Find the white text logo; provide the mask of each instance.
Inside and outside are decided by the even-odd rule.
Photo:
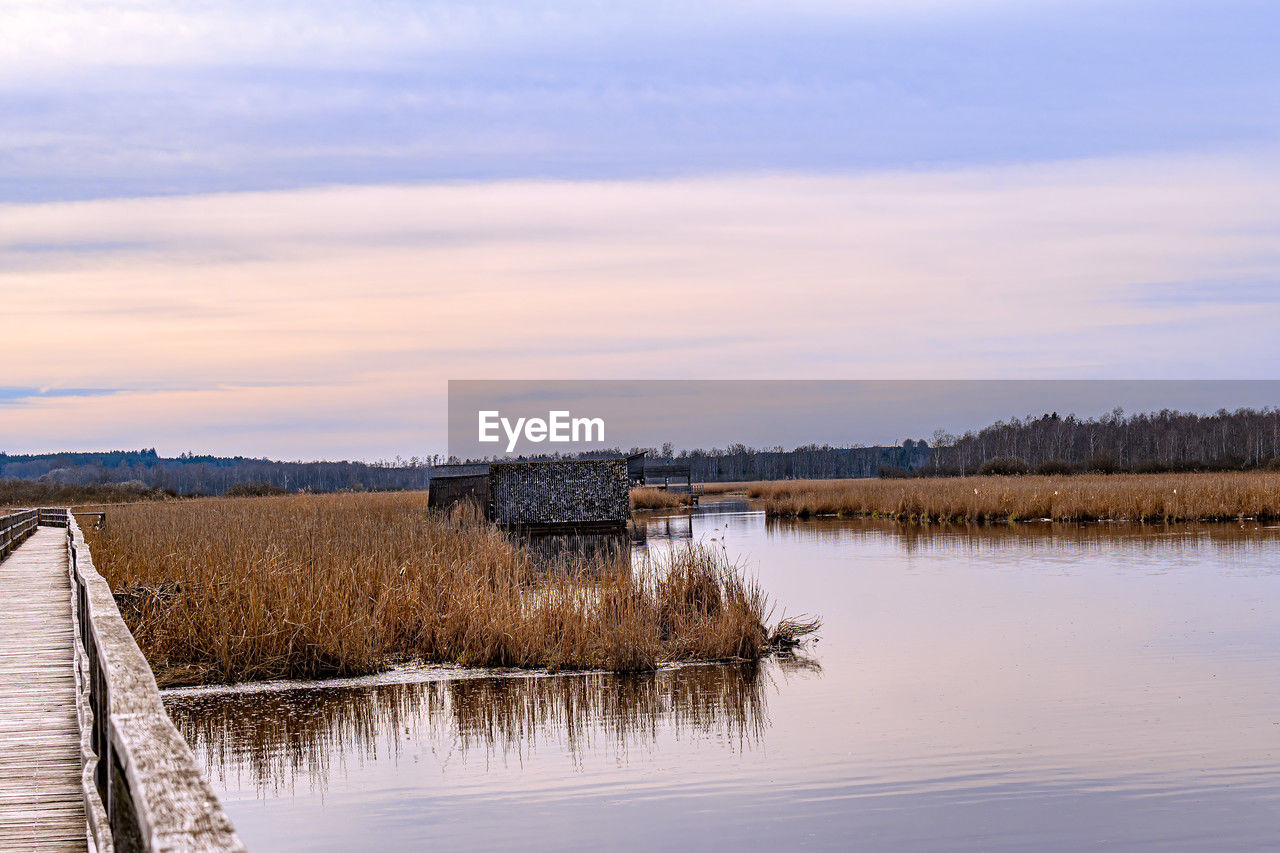
[[[500,441],[499,428],[507,438],[506,452],[513,452],[521,437],[532,443],[551,442],[555,443],[604,442],[604,422],[602,418],[574,418],[568,410],[562,411],[550,411],[547,418],[517,418],[513,424],[508,418],[502,417],[499,411],[479,411],[479,425],[478,440],[482,443],[496,443]]]

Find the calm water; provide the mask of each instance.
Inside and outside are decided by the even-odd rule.
[[[768,522],[758,513],[734,511],[650,520],[643,548],[664,549],[669,538],[703,538],[742,560],[787,611],[822,614],[822,639],[796,656],[755,667],[713,665],[679,668],[639,677],[494,675],[454,669],[410,669],[356,682],[246,690],[170,692],[165,702],[210,774],[244,840],[256,850],[600,848],[789,849],[1211,849],[1273,847],[1280,813],[1280,529],[1247,525],[1156,529],[1058,526],[928,533],[869,522]]]

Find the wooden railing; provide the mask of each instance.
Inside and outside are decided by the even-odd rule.
[[[152,672],[119,612],[109,586],[96,569],[75,517],[65,510],[41,511],[39,523],[66,528],[72,584],[76,642],[77,678],[84,764],[83,783],[90,838],[100,853],[143,851],[244,851],[244,847],[186,743],[166,713]]]
[[[36,529],[38,523],[39,511],[34,509],[14,511],[4,515],[0,515],[0,560],[5,557]]]
[[[53,527],[67,527],[68,510],[59,508],[39,508],[39,525]]]

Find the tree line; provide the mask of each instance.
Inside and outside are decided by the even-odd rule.
[[[1223,410],[1208,415],[1168,410],[1128,415],[1118,408],[1101,417],[1082,419],[1070,414],[1064,417],[1056,412],[1001,421],[974,432],[956,436],[937,432],[929,462],[911,472],[923,475],[957,475],[984,473],[1160,472],[1164,471],[1241,470],[1280,466],[1280,408]]]
[[[763,480],[860,478],[871,477],[888,468],[913,470],[926,466],[931,456],[927,441],[909,439],[897,446],[861,446],[835,447],[827,445],[806,445],[788,451],[780,447],[757,449],[736,443],[725,448],[683,450],[676,453],[669,444],[661,448],[648,448],[648,458],[658,462],[670,462],[689,465],[691,479],[696,482],[733,482]]]
[[[851,446],[807,445],[788,450],[778,446],[762,449],[752,448],[740,443],[723,448],[675,450],[671,442],[658,447],[607,448],[566,454],[544,454],[518,457],[520,461],[542,461],[608,458],[644,453],[649,463],[688,465],[692,482],[737,482],[759,480],[860,478],[874,477],[887,466],[913,470],[923,467],[931,457],[927,441],[909,439],[897,446]],[[468,462],[493,461],[487,458]]]
[[[220,495],[237,486],[254,484],[265,490],[283,492],[314,491],[426,489],[432,467],[442,460],[436,456],[371,463],[343,461],[294,462],[242,457],[222,457],[184,453],[177,457],[162,457],[153,449],[134,451],[114,451],[87,453],[21,454],[0,453],[0,481],[33,481],[56,487],[128,486],[124,491],[152,491],[181,496]]]
[[[993,474],[1103,472],[1143,472],[1280,468],[1280,408],[1250,409],[1201,414],[1169,410],[1127,415],[1120,408],[1095,419],[1049,413],[1003,421],[957,436],[939,430],[931,442],[911,438],[896,446],[849,446],[807,445],[788,450],[778,447],[759,449],[736,443],[723,448],[675,450],[669,442],[660,447],[599,450],[577,456],[586,458],[646,452],[649,461],[687,464],[694,482]],[[12,505],[83,496],[90,500],[106,500],[115,495],[137,498],[316,491],[426,489],[434,466],[447,460],[437,455],[370,463],[343,461],[294,461],[188,454],[163,458],[153,449],[91,453],[0,454],[0,500]]]

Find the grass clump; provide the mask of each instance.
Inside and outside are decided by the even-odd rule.
[[[692,494],[674,492],[664,489],[640,486],[630,490],[630,504],[632,510],[679,508],[690,506],[692,502]]]
[[[423,493],[375,493],[197,500],[117,507],[105,529],[88,533],[95,562],[116,593],[123,614],[162,684],[359,675],[379,670],[398,660],[500,667],[644,671],[670,661],[758,658],[770,648],[766,595],[715,550],[694,544],[632,566],[629,557],[547,567],[506,535],[464,508],[448,517],[427,512]]]

